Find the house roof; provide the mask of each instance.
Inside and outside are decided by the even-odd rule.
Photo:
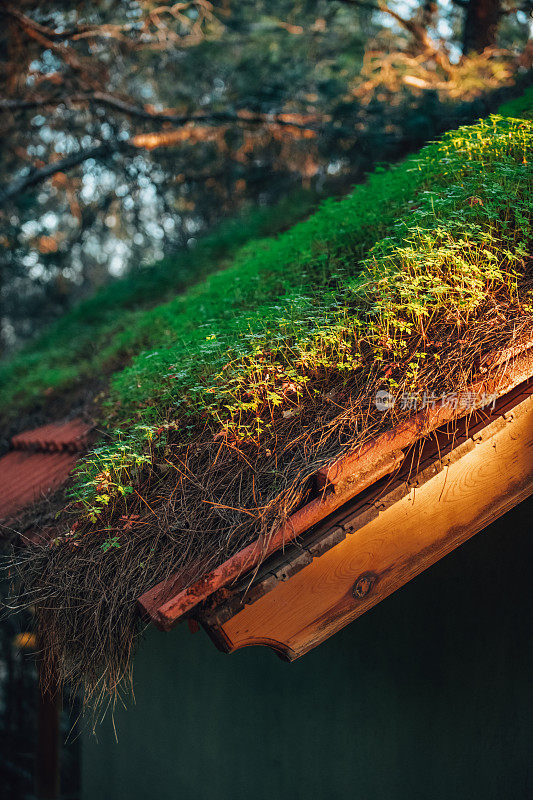
[[[93,691],[104,686],[114,692],[132,652],[140,629],[133,606],[137,597],[143,613],[165,630],[187,615],[200,618],[226,650],[248,643],[272,643],[293,658],[311,645],[309,640],[253,628],[247,609],[269,608],[271,630],[293,612],[315,632],[323,622],[331,632],[353,613],[354,594],[366,595],[378,570],[356,566],[367,556],[358,549],[359,536],[350,537],[349,570],[344,562],[344,525],[332,524],[339,514],[396,476],[419,441],[449,425],[454,433],[459,416],[482,418],[484,395],[504,395],[533,374],[526,338],[533,340],[530,292],[532,277],[526,225],[507,225],[493,234],[494,218],[530,219],[529,199],[531,128],[518,121],[495,118],[450,135],[409,162],[373,178],[346,200],[329,202],[308,221],[264,246],[251,246],[230,267],[142,320],[136,335],[117,324],[116,349],[85,341],[82,350],[124,366],[123,352],[134,353],[140,340],[146,348],[113,377],[102,417],[115,429],[79,472],[84,512],[75,526],[55,537],[53,548],[30,548],[20,556],[27,600],[42,610],[40,625],[61,633],[49,644],[54,660],[68,652],[68,670]],[[475,398],[467,413],[444,402],[417,413],[409,406],[388,415],[375,406],[376,392],[452,392],[457,387]],[[315,581],[312,572],[330,559],[341,557],[334,574],[342,576],[342,591],[331,608],[325,602],[339,581]],[[63,333],[62,340],[69,353],[63,376],[85,375],[85,367]],[[404,554],[396,550],[398,564],[406,554],[416,560],[416,537],[408,507],[401,528],[413,534]],[[291,592],[297,583],[301,597],[317,595],[305,610]],[[329,531],[316,547],[308,540],[323,523]],[[389,531],[380,531],[381,540],[393,552]],[[32,381],[48,393],[49,369],[44,370],[45,383]],[[281,583],[289,588],[276,613]],[[390,585],[380,571],[379,588]],[[101,614],[102,591],[109,614]],[[268,562],[269,574],[256,583]],[[231,618],[205,616],[211,611]]]
[[[261,562],[293,541],[385,477],[395,472],[404,461],[408,450],[429,434],[451,423],[454,430],[458,419],[468,420],[476,410],[481,410],[489,398],[512,398],[512,391],[533,376],[533,342],[527,341],[508,350],[497,352],[486,358],[482,367],[485,376],[454,398],[454,402],[441,401],[411,417],[392,430],[383,434],[356,451],[334,462],[317,473],[317,490],[313,499],[297,511],[267,540],[259,538],[219,566],[188,587],[183,575],[175,575],[144,593],[138,600],[142,613],[163,630],[169,630],[186,614],[215,595],[225,600],[235,584],[244,575],[252,573]],[[469,402],[468,415],[459,411],[467,398]],[[487,415],[482,411],[479,419],[483,425]]]
[[[77,418],[69,421],[50,424],[18,434],[12,438],[10,451],[0,459],[0,485],[2,489],[0,497],[0,519],[10,519],[44,495],[58,488],[65,483],[80,454],[88,446],[91,427],[81,419]]]

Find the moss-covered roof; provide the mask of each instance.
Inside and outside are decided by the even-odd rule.
[[[531,336],[533,124],[526,119],[533,107],[532,91],[503,107],[501,114],[450,133],[396,166],[377,170],[343,199],[324,201],[312,216],[273,239],[252,239],[232,254],[231,263],[162,305],[123,312],[115,330],[111,299],[101,327],[92,323],[84,329],[77,355],[66,359],[69,343],[64,337],[81,321],[79,310],[3,369],[4,401],[14,407],[43,391],[52,373],[58,386],[127,356],[128,364],[113,373],[101,416],[109,435],[82,463],[61,534],[54,546],[24,554],[23,573],[50,638],[50,650],[91,686],[113,688],[126,667],[139,624],[134,603],[143,591],[180,568],[191,582],[208,567],[220,562],[261,533],[267,538],[308,495],[311,476],[324,465],[392,427],[415,410],[401,398],[444,395],[465,389],[477,374],[482,356]],[[385,412],[374,404],[377,391],[387,391],[395,402]]]

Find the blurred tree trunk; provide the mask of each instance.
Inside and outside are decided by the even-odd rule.
[[[501,0],[468,0],[464,23],[462,48],[464,56],[473,51],[481,54],[486,48],[494,46],[496,42],[496,35],[501,16]]]

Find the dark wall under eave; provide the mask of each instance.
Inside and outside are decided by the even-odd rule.
[[[529,500],[311,653],[288,665],[265,648],[251,648],[227,657],[217,652],[203,632],[192,636],[184,626],[169,635],[151,631],[136,658],[136,704],[117,714],[118,745],[109,721],[98,729],[98,740],[85,738],[83,765],[84,800],[286,800],[451,800],[533,797],[533,590],[530,566],[533,562],[533,500]]]

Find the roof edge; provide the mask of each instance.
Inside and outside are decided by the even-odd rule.
[[[258,566],[264,559],[290,542],[378,480],[393,471],[404,454],[404,449],[413,445],[420,439],[446,424],[467,416],[459,412],[461,396],[470,400],[469,415],[478,411],[486,404],[487,396],[498,398],[505,395],[533,375],[533,340],[519,346],[518,355],[511,359],[504,358],[503,352],[517,352],[510,349],[495,354],[492,362],[487,361],[496,372],[485,376],[454,395],[458,399],[456,404],[441,401],[409,418],[398,426],[339,459],[320,472],[327,482],[321,494],[296,512],[269,538],[260,537],[188,587],[173,594],[180,577],[176,574],[144,593],[137,601],[143,615],[167,632],[186,614],[212,594]]]

